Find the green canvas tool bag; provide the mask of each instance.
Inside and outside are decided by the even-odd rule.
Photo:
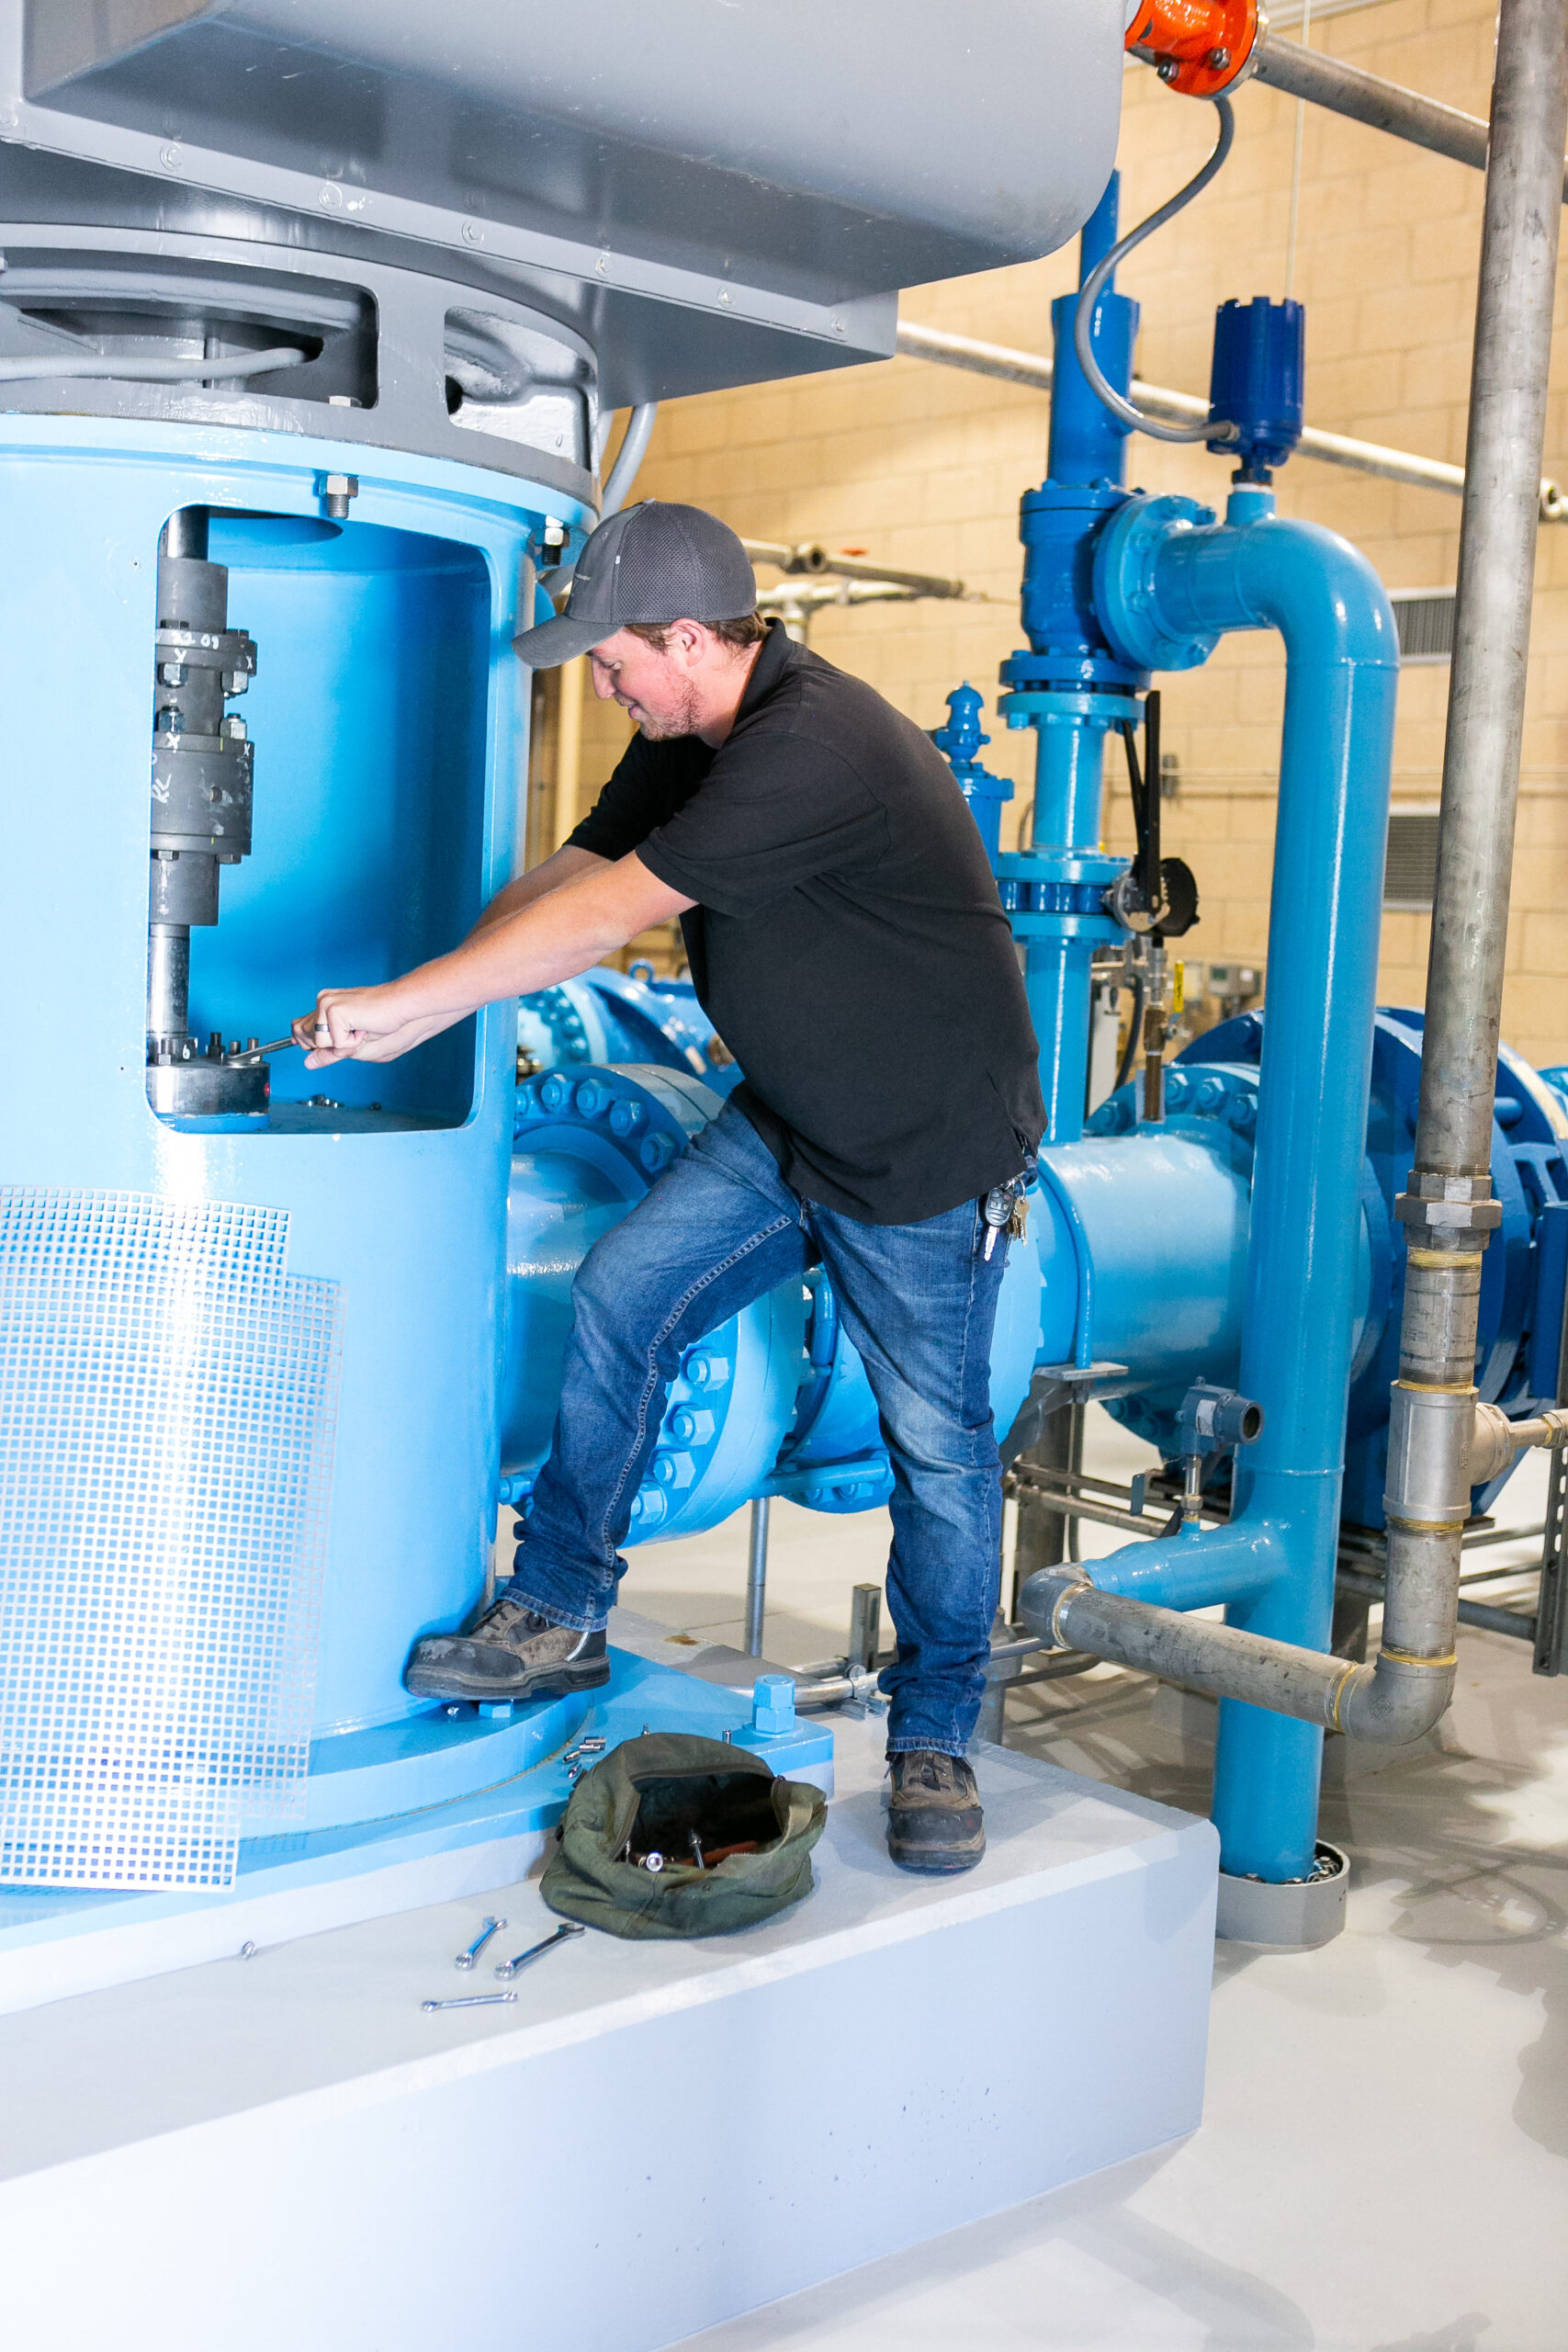
[[[623,1938],[684,1938],[728,1933],[769,1917],[809,1894],[813,1883],[810,1852],[825,1827],[827,1800],[816,1787],[775,1776],[762,1757],[738,1746],[689,1735],[654,1734],[624,1742],[583,1776],[571,1793],[540,1889],[554,1911]]]

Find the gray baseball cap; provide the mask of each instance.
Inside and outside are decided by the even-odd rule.
[[[513,643],[523,661],[534,669],[557,666],[591,650],[630,622],[663,626],[683,618],[710,622],[739,618],[755,610],[757,591],[753,570],[738,536],[712,514],[694,506],[648,500],[623,510],[601,524],[589,537],[577,563],[565,610],[558,616],[518,634]]]

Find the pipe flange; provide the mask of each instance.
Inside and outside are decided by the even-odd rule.
[[[1180,630],[1159,606],[1156,571],[1161,552],[1174,535],[1215,525],[1215,511],[1182,495],[1133,496],[1112,516],[1100,537],[1094,558],[1094,602],[1112,650],[1122,660],[1144,671],[1181,671],[1201,665],[1214,650],[1221,633]]]
[[[192,669],[215,669],[222,671],[226,698],[243,694],[256,673],[257,654],[255,643],[244,630],[206,631],[180,624],[164,624],[156,630],[154,639],[159,682],[175,687],[183,683],[183,673]]]
[[[663,1173],[721,1105],[703,1089],[703,1100],[694,1102],[658,1081],[675,1075],[660,1070],[624,1067],[592,1069],[581,1077],[563,1068],[550,1070],[519,1090],[514,1116],[514,1147],[520,1150],[536,1149],[563,1129],[572,1131],[588,1146],[588,1156],[623,1163],[635,1186],[640,1189]]]

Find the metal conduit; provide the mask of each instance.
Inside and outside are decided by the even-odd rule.
[[[1400,1743],[1422,1736],[1445,1712],[1454,1681],[1461,1539],[1475,1476],[1490,1476],[1501,1447],[1561,1441],[1568,1422],[1556,1412],[1510,1430],[1495,1408],[1477,1405],[1474,1376],[1481,1253],[1501,1214],[1490,1193],[1490,1139],[1533,582],[1537,510],[1561,204],[1557,198],[1568,119],[1568,13],[1559,0],[1501,0],[1474,349],[1453,656],[1416,1159],[1398,1213],[1410,1233],[1399,1377],[1393,1386],[1390,1430],[1383,1639],[1376,1662],[1367,1667],[1174,1612],[1058,1573],[1037,1576],[1031,1621],[1060,1644],[1150,1670],[1189,1687],[1373,1740]]]
[[[1052,387],[1053,363],[1049,357],[902,321],[897,329],[897,349],[903,355],[1046,391]],[[1461,496],[1466,483],[1464,468],[1308,426],[1303,431],[1296,453],[1361,473]],[[1210,409],[1205,398],[1134,379],[1129,393],[1134,403],[1153,415],[1175,421],[1206,418]],[[1553,479],[1542,478],[1539,487],[1540,519],[1553,522],[1568,518],[1568,494]]]

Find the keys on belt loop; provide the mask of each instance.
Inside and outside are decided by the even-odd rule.
[[[991,1261],[998,1233],[1005,1229],[1011,1238],[1022,1239],[1027,1232],[1028,1204],[1027,1199],[1028,1179],[1022,1175],[1003,1185],[993,1187],[983,1199],[982,1213],[987,1228],[983,1255],[986,1263]]]

